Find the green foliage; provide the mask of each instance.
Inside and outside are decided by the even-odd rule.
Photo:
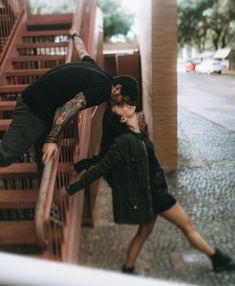
[[[129,32],[134,20],[134,16],[133,14],[123,9],[117,0],[102,0],[101,3],[101,9],[103,13],[104,17],[104,37],[105,41],[109,41],[110,40],[112,36],[122,35],[127,36],[128,32]]]
[[[181,0],[178,6],[178,40],[181,46],[188,44],[192,46],[196,46],[199,51],[205,50],[205,46],[210,46],[215,49],[222,48],[228,45],[231,39],[235,33],[235,0]]]

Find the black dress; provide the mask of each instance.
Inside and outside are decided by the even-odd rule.
[[[159,214],[169,209],[176,203],[176,199],[168,191],[167,183],[166,182],[164,173],[162,169],[159,164],[154,152],[154,147],[152,142],[142,133],[136,133],[136,134],[144,143],[146,147],[148,156],[149,165],[150,179],[151,187],[152,199],[153,211],[155,214]]]

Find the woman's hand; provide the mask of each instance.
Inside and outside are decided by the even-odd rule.
[[[46,166],[48,162],[52,156],[55,158],[56,158],[58,151],[58,147],[56,143],[45,143],[43,147],[43,151],[41,152],[43,152],[42,161],[45,166]]]

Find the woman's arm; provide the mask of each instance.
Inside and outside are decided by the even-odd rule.
[[[87,186],[96,180],[101,177],[114,168],[121,162],[123,158],[121,152],[122,149],[119,143],[119,142],[116,141],[110,148],[103,158],[90,169],[81,177],[79,181],[67,187],[66,188],[69,195],[72,195],[81,189]]]

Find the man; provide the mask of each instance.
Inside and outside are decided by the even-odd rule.
[[[113,100],[118,102],[129,98],[130,94],[134,94],[138,93],[138,85],[135,79],[129,76],[118,76],[114,78],[103,71],[94,60],[90,57],[78,32],[71,30],[71,36],[74,42],[75,47],[81,61],[74,63],[70,63],[59,66],[51,70],[44,75],[25,89],[19,97],[17,103],[10,127],[6,132],[0,144],[0,167],[8,166],[12,163],[32,145],[35,145],[36,154],[39,170],[42,171],[41,157],[44,165],[46,165],[51,157],[56,155],[58,151],[57,143],[60,134],[67,122],[76,115],[78,111],[100,104],[112,97]],[[55,115],[56,111],[60,106],[60,111]]]

